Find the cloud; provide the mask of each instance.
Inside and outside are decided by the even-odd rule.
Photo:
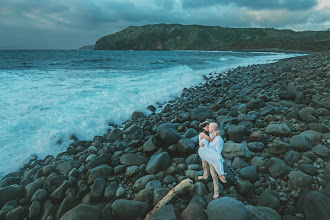
[[[35,49],[60,48],[73,49],[88,44],[92,44],[99,38],[105,35],[113,33],[132,25],[136,26],[148,24],[165,23],[197,24],[230,27],[264,27],[287,28],[298,30],[326,30],[330,25],[330,3],[326,0],[253,0],[177,0],[42,0],[0,0],[0,26],[1,30],[0,41],[0,48],[27,49]]]

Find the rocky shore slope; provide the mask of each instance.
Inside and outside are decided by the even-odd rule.
[[[187,177],[194,181],[194,190],[181,192],[166,205],[152,215],[149,219],[258,219],[262,220],[273,219],[297,220],[302,219],[330,219],[330,161],[330,94],[330,53],[321,53],[287,59],[276,63],[236,68],[220,74],[214,73],[205,76],[206,82],[200,86],[184,89],[181,96],[170,101],[162,108],[161,112],[148,115],[138,112],[133,113],[131,120],[101,136],[96,136],[92,141],[77,140],[64,152],[55,157],[48,156],[42,160],[34,160],[19,171],[7,175],[0,181],[0,219],[11,220],[19,219],[68,220],[144,219],[146,215],[170,190]],[[220,132],[225,142],[223,152],[228,183],[220,185],[221,193],[219,199],[212,200],[213,186],[211,177],[206,181],[198,181],[197,176],[202,174],[201,162],[197,153],[198,147],[198,124],[204,120],[215,121],[219,124]],[[147,108],[155,113],[154,105]]]

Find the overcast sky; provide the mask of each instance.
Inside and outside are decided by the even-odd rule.
[[[292,29],[297,31],[310,30],[327,30],[330,26],[330,0],[0,0],[0,49],[76,49],[84,45],[94,44],[96,40],[103,36],[119,31],[129,26],[137,26],[149,24],[165,23],[195,24],[228,27],[271,27],[281,29]]]

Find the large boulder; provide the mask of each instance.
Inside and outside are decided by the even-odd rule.
[[[240,169],[239,172],[240,177],[254,183],[255,182],[259,179],[259,176],[257,170],[257,166],[255,166],[251,165],[253,166],[248,166]]]
[[[167,220],[178,220],[180,219],[180,215],[173,205],[165,205],[155,212],[149,217],[149,220],[158,220],[162,219]]]
[[[65,213],[60,219],[61,220],[89,220],[91,219],[96,220],[100,220],[101,216],[101,210],[98,208],[94,206],[82,203]]]
[[[286,165],[284,161],[276,157],[273,157],[268,161],[267,166],[268,169],[270,174],[275,178],[283,177],[285,175],[289,173],[291,169],[290,167]]]
[[[149,212],[150,208],[149,204],[145,202],[136,201],[134,200],[128,200],[120,199],[114,201],[111,207],[116,218],[119,219],[135,219],[138,217],[145,217],[148,212]]]
[[[183,211],[181,215],[181,220],[206,220],[208,219],[207,215],[202,207],[196,203],[190,203]]]
[[[315,147],[312,150],[315,154],[321,157],[325,157],[324,158],[328,157],[328,156],[330,152],[329,148],[323,145],[319,145]]]
[[[280,201],[277,195],[272,191],[268,189],[264,190],[259,197],[258,205],[261,206],[265,206],[271,208],[275,210],[278,210],[280,207]]]
[[[131,166],[139,166],[148,162],[148,158],[141,155],[129,153],[130,154],[125,154],[120,157],[120,163],[124,165]]]
[[[299,135],[303,135],[306,136],[309,140],[309,141],[313,142],[317,142],[321,141],[323,136],[321,132],[311,130],[307,130],[303,132]]]
[[[106,179],[107,176],[113,173],[113,168],[105,164],[103,164],[101,165],[96,167],[90,170],[89,169],[89,174],[88,181],[89,183],[94,182],[95,179],[100,178]]]
[[[145,169],[146,173],[149,174],[156,174],[160,171],[163,171],[167,169],[171,163],[170,154],[169,156],[168,152],[162,152],[164,153],[157,154],[151,157]]]
[[[238,143],[244,140],[246,135],[248,134],[246,126],[239,125],[237,126],[230,126],[228,130],[227,129],[227,134],[230,140],[231,140]]]
[[[239,194],[249,197],[253,196],[255,193],[255,188],[254,184],[246,180],[244,180],[238,179],[236,182],[236,188]]]
[[[192,111],[191,116],[192,120],[195,120],[201,122],[206,121],[204,120],[209,119],[213,118],[213,114],[210,108],[197,108]]]
[[[307,220],[326,220],[330,219],[330,208],[329,210],[330,204],[330,199],[323,193],[314,190],[314,191],[309,192],[305,197],[303,203],[303,209],[306,219]]]
[[[117,128],[113,130],[106,136],[106,140],[110,142],[114,142],[118,140],[122,140],[123,138],[123,131]]]
[[[293,146],[296,151],[308,151],[312,149],[312,145],[309,140],[305,135],[294,135],[296,136],[292,136],[290,140],[290,144]]]
[[[98,166],[102,164],[108,164],[106,163],[110,162],[111,156],[109,153],[104,153],[104,154],[97,156],[90,161],[88,163],[86,166],[87,169],[91,169]]]
[[[222,153],[224,156],[224,157],[228,159],[232,159],[236,157],[242,157],[243,159],[247,159],[251,157],[251,153],[247,147],[246,145],[232,142],[231,141],[227,141],[224,145]]]
[[[312,176],[306,174],[301,171],[291,171],[288,175],[289,178],[288,181],[289,186],[293,187],[295,189],[303,189],[308,188],[312,185],[314,181]]]
[[[174,144],[176,144],[181,138],[180,134],[177,131],[175,127],[172,123],[163,123],[165,124],[161,124],[157,129],[157,131],[160,137],[165,143],[169,145]]]
[[[11,185],[6,187],[0,188],[0,207],[1,207],[8,201],[17,199],[22,193],[24,191],[17,185]]]
[[[144,113],[142,112],[134,111],[132,114],[131,120],[132,119],[133,120],[137,120],[141,118],[144,118]]]
[[[298,112],[300,118],[304,121],[308,123],[317,123],[318,121],[318,117],[316,111],[313,107],[304,107],[306,108],[302,108],[299,112],[299,114]]]
[[[246,207],[248,214],[248,219],[255,220],[282,220],[281,216],[274,210],[268,207],[260,206],[255,206],[247,205]]]
[[[155,179],[156,178],[155,175],[148,175],[144,176],[135,181],[134,185],[133,186],[133,190],[137,192],[143,189],[148,182]]]
[[[221,197],[221,198],[214,200],[213,200],[209,203],[207,207],[207,211],[208,219],[211,220],[225,219],[228,220],[236,220],[238,219],[243,220],[247,220],[248,218],[248,213],[243,203],[234,199],[230,197]]]
[[[266,133],[271,135],[278,136],[287,136],[291,135],[291,129],[285,124],[271,124],[266,127]]]
[[[190,156],[189,155],[194,153],[196,148],[195,142],[193,140],[189,139],[181,139],[178,143],[178,150],[180,154],[186,157],[186,156]]]
[[[78,205],[78,202],[76,198],[72,196],[67,196],[61,203],[58,209],[57,210],[56,215],[56,219],[60,219],[64,214]]]

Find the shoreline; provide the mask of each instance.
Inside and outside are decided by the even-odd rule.
[[[297,200],[303,196],[304,188],[310,188],[321,192],[320,198],[324,197],[324,189],[329,187],[329,147],[330,142],[329,119],[330,102],[329,93],[329,84],[330,72],[329,53],[314,53],[306,56],[281,59],[274,63],[251,65],[228,70],[226,76],[219,73],[208,75],[208,80],[200,86],[184,89],[181,95],[164,104],[161,111],[147,116],[139,112],[134,112],[131,119],[122,124],[123,130],[116,128],[110,132],[89,141],[76,141],[68,149],[55,157],[50,156],[26,165],[18,172],[8,174],[1,180],[0,196],[7,195],[5,199],[0,200],[0,208],[15,198],[22,198],[8,211],[5,215],[13,215],[30,216],[32,207],[39,206],[39,212],[35,211],[34,219],[45,219],[49,216],[60,217],[67,212],[82,212],[81,206],[70,206],[68,200],[76,204],[85,203],[97,213],[117,217],[128,217],[118,211],[119,202],[122,208],[139,207],[138,216],[143,217],[155,204],[155,199],[159,201],[165,194],[183,179],[188,177],[194,181],[195,189],[173,199],[171,213],[177,211],[183,214],[185,210],[197,204],[201,215],[206,215],[204,210],[212,199],[212,186],[210,178],[207,182],[198,182],[196,178],[201,172],[201,164],[197,154],[196,131],[199,122],[209,118],[217,122],[225,142],[223,156],[225,160],[228,184],[222,186],[220,197],[231,197],[239,201],[245,206],[249,213],[256,212],[256,206],[271,206],[272,210],[258,210],[276,216],[310,215],[309,210],[295,208]],[[44,198],[48,205],[40,209],[40,200],[31,200],[37,192],[46,194]],[[202,197],[203,202],[190,202],[197,196]],[[4,194],[5,187],[11,187],[9,194]],[[305,131],[305,138],[298,135]],[[221,204],[220,199],[211,202]],[[303,177],[304,183],[296,182]],[[297,160],[292,165],[290,160]],[[311,83],[305,81],[304,77],[308,79]],[[295,142],[303,143],[303,147]],[[51,207],[53,211],[47,210]]]

